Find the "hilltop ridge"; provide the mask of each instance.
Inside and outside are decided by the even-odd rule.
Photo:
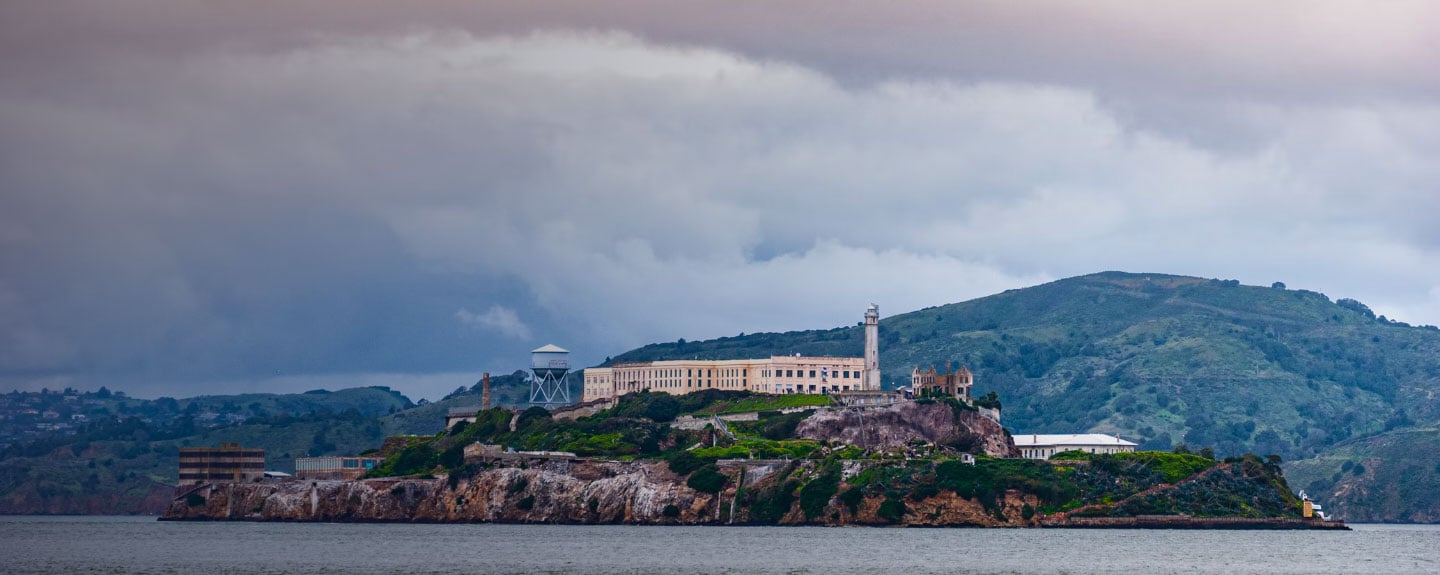
[[[1380,433],[1440,423],[1440,404],[1432,398],[1440,383],[1440,328],[1412,326],[1377,315],[1361,302],[1283,286],[1248,286],[1235,281],[1164,274],[1107,271],[882,318],[880,325],[881,367],[886,388],[908,383],[910,369],[949,362],[970,367],[976,373],[976,394],[996,390],[1005,400],[1006,428],[1029,433],[1103,432],[1136,440],[1143,449],[1167,450],[1180,443],[1214,447],[1220,454],[1274,453],[1289,461],[1306,460],[1303,487],[1324,500],[1343,517],[1347,506],[1365,504],[1358,494],[1383,492],[1404,471],[1422,474],[1421,485],[1440,475],[1440,449],[1428,448],[1409,453],[1403,463],[1354,445]],[[831,329],[753,334],[710,340],[652,344],[614,356],[613,362],[693,357],[724,359],[791,354],[856,356],[863,340],[858,326]],[[1375,518],[1440,517],[1440,495],[1433,491],[1400,503]],[[1340,475],[1341,467],[1368,459],[1369,476]]]

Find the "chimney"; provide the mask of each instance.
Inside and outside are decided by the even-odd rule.
[[[490,391],[490,377],[488,372],[484,372],[482,378],[482,409],[489,409],[491,406]]]

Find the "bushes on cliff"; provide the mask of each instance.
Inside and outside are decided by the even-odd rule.
[[[791,479],[773,485],[756,493],[750,508],[749,518],[751,523],[764,524],[776,524],[789,512],[795,501],[795,491],[801,486],[797,480]]]
[[[366,475],[370,477],[382,477],[416,475],[427,473],[435,468],[439,462],[439,455],[429,442],[410,444]]]
[[[805,515],[807,520],[812,520],[822,515],[830,499],[838,492],[839,480],[839,472],[838,465],[829,467],[820,475],[805,485],[800,491],[799,499],[801,508]]]
[[[956,460],[945,461],[936,466],[937,485],[942,488],[949,489],[961,497],[975,499],[992,513],[999,508],[1000,501],[1007,489],[1015,489],[1035,495],[1045,503],[1057,506],[1076,499],[1080,496],[1080,486],[1073,480],[1051,465],[1028,460],[1005,460],[983,459],[973,466]]]
[[[902,499],[898,497],[890,497],[888,495],[886,500],[882,502],[876,512],[877,516],[891,523],[897,523],[903,520],[906,511],[906,507]]]
[[[718,471],[718,468],[712,464],[707,464],[694,471],[687,480],[686,484],[691,488],[702,492],[714,494],[720,492],[728,480],[728,477]]]
[[[1165,483],[1175,483],[1214,466],[1218,463],[1212,459],[1193,454],[1150,451],[1096,456],[1092,458],[1092,465],[1104,466],[1110,464],[1138,463],[1159,474]]]
[[[660,394],[660,396],[653,399],[646,408],[644,413],[646,417],[654,421],[663,423],[672,421],[679,415],[681,407],[680,403],[674,396],[667,394]]]
[[[682,450],[669,454],[667,458],[667,462],[671,470],[678,475],[687,475],[691,473],[710,462],[695,455],[689,451]]]
[[[838,498],[840,502],[846,506],[852,514],[857,513],[859,504],[864,498],[864,489],[861,487],[852,487],[839,494]]]

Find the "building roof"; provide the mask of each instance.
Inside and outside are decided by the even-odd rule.
[[[548,344],[544,346],[533,350],[532,353],[568,353],[568,351],[553,344]]]
[[[1012,436],[1016,447],[1062,446],[1137,446],[1137,444],[1114,436],[1103,434],[1025,434]]]

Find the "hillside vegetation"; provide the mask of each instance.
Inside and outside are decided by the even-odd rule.
[[[1404,325],[1376,315],[1360,302],[1303,290],[1241,285],[1237,282],[1167,275],[1106,272],[883,318],[880,325],[881,366],[886,387],[907,384],[911,368],[953,361],[975,371],[977,392],[996,391],[1004,398],[1006,427],[1017,433],[1114,433],[1142,444],[1143,449],[1169,450],[1174,445],[1212,446],[1219,454],[1270,453],[1292,460],[1329,456],[1337,448],[1383,459],[1386,455],[1367,451],[1372,443],[1351,441],[1440,422],[1440,410],[1431,393],[1440,387],[1440,329]],[[791,354],[857,356],[863,351],[860,326],[824,330],[754,334],[710,340],[649,345],[614,357],[613,362],[702,357],[724,359]],[[1383,517],[1440,516],[1440,492],[1432,491],[1403,502]],[[1370,492],[1392,489],[1391,478],[1362,479]],[[1313,494],[1330,502],[1337,482],[1321,481]],[[1349,504],[1341,497],[1330,506],[1344,514]],[[1417,468],[1427,476],[1440,474],[1434,464]]]
[[[388,435],[434,434],[441,430],[448,409],[480,405],[479,384],[455,391],[443,401],[417,405],[401,394],[386,388],[354,388],[335,391],[316,390],[299,394],[251,394],[173,399],[144,400],[124,397],[79,403],[75,410],[89,415],[91,420],[72,435],[59,435],[11,445],[0,451],[0,514],[157,513],[168,501],[177,481],[179,448],[233,442],[266,449],[268,469],[292,471],[294,458],[358,453],[378,447]],[[522,372],[492,378],[492,399],[509,406],[524,400],[527,388]]]

